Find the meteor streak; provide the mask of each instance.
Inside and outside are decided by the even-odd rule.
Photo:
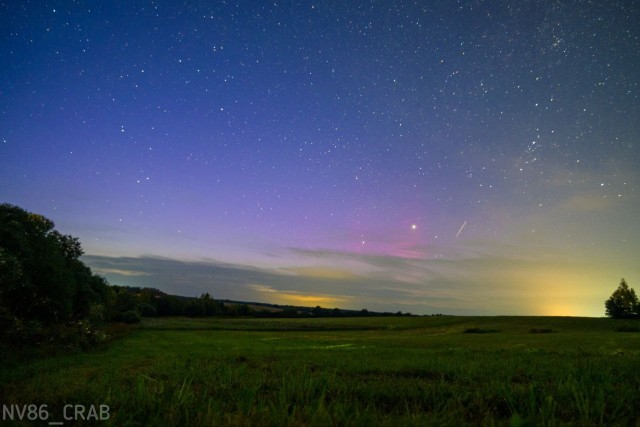
[[[456,238],[460,235],[467,223],[467,221],[464,221],[464,222],[458,231],[456,235]]]

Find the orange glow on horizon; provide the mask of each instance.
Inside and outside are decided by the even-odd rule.
[[[269,286],[259,285],[250,285],[254,290],[265,294],[272,303],[289,305],[320,306],[331,306],[333,307],[340,303],[350,300],[350,297],[343,296],[323,295],[317,295],[300,293],[293,291],[281,291],[274,289]]]

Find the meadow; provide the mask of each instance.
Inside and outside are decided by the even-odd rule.
[[[133,327],[111,327],[113,338],[107,345],[89,352],[4,360],[0,372],[0,404],[46,404],[50,421],[64,421],[64,425],[165,426],[179,425],[200,426],[220,425],[239,426],[335,426],[554,425],[640,425],[640,323],[632,320],[548,317],[451,317],[446,316],[301,319],[214,319],[150,318]],[[62,420],[62,408],[67,405],[109,405],[109,420],[87,421]],[[33,425],[47,425],[39,420]]]

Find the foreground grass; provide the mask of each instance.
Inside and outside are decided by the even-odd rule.
[[[0,368],[0,395],[4,404],[47,404],[52,421],[60,420],[64,404],[110,405],[109,420],[98,425],[255,425],[259,426],[336,425],[640,425],[640,333],[616,331],[637,329],[637,322],[605,319],[513,317],[439,317],[431,318],[271,319],[150,319],[100,351],[32,360]]]

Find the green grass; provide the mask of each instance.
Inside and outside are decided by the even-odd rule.
[[[618,331],[636,328],[636,322],[605,319],[534,317],[464,317],[392,318],[290,319],[145,319],[142,324],[97,351],[7,363],[0,369],[0,404],[47,404],[53,421],[58,420],[64,404],[110,405],[110,419],[97,425],[131,426],[162,425],[350,426],[447,425],[640,425],[640,333]]]

